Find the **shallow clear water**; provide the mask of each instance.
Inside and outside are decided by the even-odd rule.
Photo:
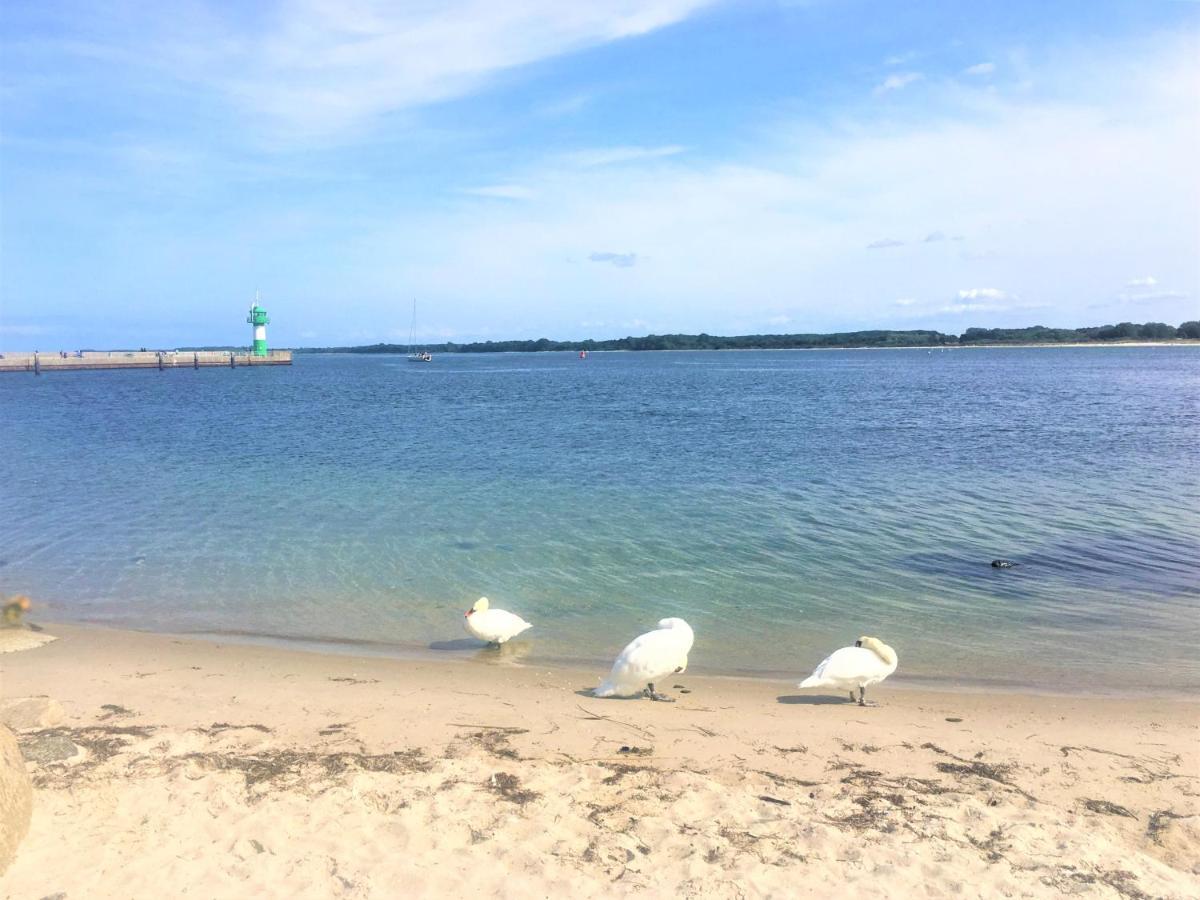
[[[828,651],[868,632],[897,647],[904,675],[1072,690],[1195,689],[1200,678],[1200,347],[913,351],[640,353],[440,356],[422,366],[391,356],[299,356],[291,368],[9,374],[0,378],[0,593],[27,592],[60,617],[152,629],[377,642],[466,652],[461,613],[481,594],[536,623],[515,656],[601,661],[662,616],[683,615],[698,633],[691,661],[696,670],[803,674]],[[1008,571],[989,567],[996,556],[1021,563]]]

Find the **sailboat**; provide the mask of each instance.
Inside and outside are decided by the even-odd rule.
[[[413,305],[412,323],[410,324],[409,351],[407,358],[409,362],[432,362],[432,355],[426,350],[415,350],[413,341],[415,332],[416,310],[416,301],[414,298]]]

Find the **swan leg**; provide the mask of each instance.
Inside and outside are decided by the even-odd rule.
[[[872,706],[876,706],[875,702],[868,703],[865,699],[865,687],[860,686],[859,691],[858,705],[862,707]]]
[[[654,689],[653,683],[649,683],[643,694],[653,701],[670,702],[674,702],[674,700],[663,694],[656,692]]]
[[[855,694],[853,690],[849,690],[849,698],[852,703],[857,701],[856,700]]]

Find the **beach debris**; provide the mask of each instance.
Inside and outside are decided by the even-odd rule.
[[[362,684],[370,684],[379,683],[379,679],[360,679],[356,677],[329,677],[328,680],[332,682],[345,683],[357,685]]]
[[[1171,810],[1161,810],[1154,813],[1150,816],[1146,834],[1148,838],[1156,844],[1161,844],[1163,835],[1169,827],[1171,820],[1190,818],[1190,816],[1176,813]]]
[[[18,627],[23,617],[31,607],[31,603],[28,597],[24,595],[15,595],[7,600],[0,611],[0,619],[5,627]]]
[[[993,559],[990,564],[992,568],[1003,569],[1007,569],[1017,567],[1019,564],[1006,559]]]
[[[1004,858],[1004,852],[1011,849],[1011,842],[1004,841],[1004,827],[997,827],[990,832],[987,838],[980,840],[968,834],[967,839],[969,843],[981,852],[989,863],[998,862]]]
[[[255,723],[251,724],[233,724],[222,722],[216,722],[207,728],[201,727],[193,730],[210,736],[218,734],[225,731],[234,730],[255,730],[264,733],[271,733],[272,729],[264,725]]]
[[[787,747],[775,746],[774,749],[779,752],[784,754],[795,753],[807,753],[809,748],[805,745],[797,745],[793,747]]]
[[[580,704],[577,704],[577,707],[586,714],[589,720],[600,720],[605,721],[631,729],[639,733],[645,738],[649,739],[652,737],[651,733],[642,727],[615,719],[611,717],[595,713],[585,708]]]
[[[778,805],[787,806],[793,805],[789,801],[767,795],[759,795],[759,799],[765,802]]]
[[[114,718],[120,718],[133,716],[135,714],[132,710],[116,704],[102,704],[101,709],[105,711],[103,715],[99,716],[99,720],[103,721]]]
[[[433,764],[420,749],[397,750],[390,753],[372,754],[348,752],[323,753],[290,749],[279,749],[246,754],[211,752],[196,752],[174,757],[164,763],[164,772],[189,762],[210,770],[234,772],[242,775],[247,791],[259,785],[267,785],[274,788],[307,788],[313,793],[320,793],[325,783],[337,777],[357,770],[388,774],[431,771]]]
[[[1089,810],[1101,814],[1131,818],[1136,819],[1136,815],[1126,808],[1106,800],[1096,799],[1083,799],[1083,805]]]
[[[493,773],[487,783],[489,790],[502,798],[518,805],[523,806],[540,798],[539,793],[521,787],[521,782],[517,775],[501,772]]]
[[[944,721],[951,723],[960,723],[964,721],[961,717],[946,717]]]
[[[463,742],[471,744],[494,757],[511,760],[518,760],[522,758],[515,749],[510,746],[509,741],[512,736],[528,733],[528,729],[518,728],[510,728],[496,729],[486,728],[480,731],[460,736],[457,740]]]
[[[641,747],[628,745],[624,745],[619,748],[618,753],[631,755],[642,756],[650,755],[654,752],[652,748]]]

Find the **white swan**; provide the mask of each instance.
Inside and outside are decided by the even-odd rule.
[[[865,687],[880,683],[897,669],[898,657],[893,649],[876,638],[863,636],[851,647],[844,647],[834,652],[817,666],[812,675],[798,684],[799,688],[822,687],[833,687],[849,691],[851,701],[855,701],[854,688],[859,690],[858,705],[866,706]]]
[[[692,628],[682,618],[666,618],[658,622],[657,630],[640,635],[627,645],[614,662],[610,675],[594,692],[595,697],[632,696],[641,693],[653,700],[667,700],[668,698],[654,691],[654,682],[664,677],[685,671],[694,639]]]
[[[476,638],[494,644],[500,645],[531,627],[531,623],[508,611],[489,608],[489,600],[481,596],[465,614],[465,626],[467,631]]]

